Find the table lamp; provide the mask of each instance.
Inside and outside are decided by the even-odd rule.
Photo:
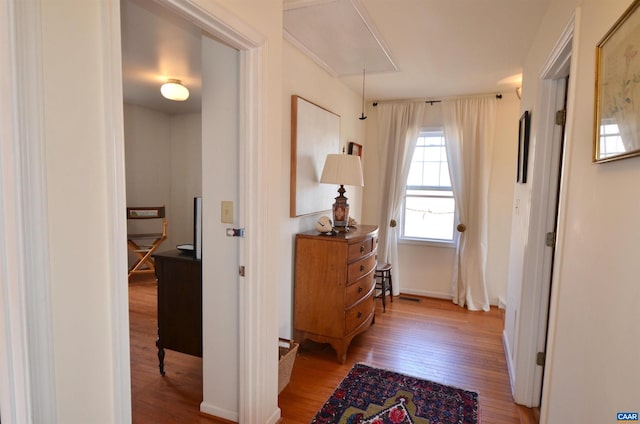
[[[320,182],[330,184],[340,184],[338,191],[339,195],[335,199],[332,210],[335,230],[344,232],[349,231],[348,223],[349,221],[349,205],[347,199],[344,195],[345,192],[344,185],[362,186],[364,185],[362,169],[360,157],[355,155],[339,154],[328,154],[324,166]]]

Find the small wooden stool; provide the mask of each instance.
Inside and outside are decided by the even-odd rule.
[[[391,302],[393,302],[393,289],[391,271],[391,264],[385,263],[378,263],[376,266],[374,277],[376,280],[376,289],[382,290],[380,294],[375,297],[382,297],[383,312],[386,312],[386,294],[388,290]]]

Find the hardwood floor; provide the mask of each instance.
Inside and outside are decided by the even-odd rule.
[[[501,312],[495,308],[488,312],[470,312],[444,300],[402,296],[387,304],[386,313],[382,313],[381,302],[377,301],[376,322],[368,331],[355,338],[350,347],[345,365],[336,362],[333,350],[326,345],[307,343],[297,357],[290,383],[279,396],[284,424],[308,423],[354,364],[358,362],[478,392],[480,415],[482,424],[535,423],[533,411],[515,404],[512,399],[501,337],[503,325]],[[404,297],[418,300],[403,300]]]
[[[296,359],[290,382],[279,396],[279,405],[282,411],[282,424],[308,423],[354,364],[359,362],[478,392],[481,424],[526,424],[536,422],[533,411],[515,404],[512,400],[501,338],[503,326],[501,312],[495,308],[488,312],[470,312],[443,300],[421,298],[417,301],[395,298],[393,303],[387,302],[387,312],[382,314],[381,301],[377,301],[376,322],[369,330],[355,338],[351,345],[344,365],[338,364],[331,346],[309,342],[302,346]],[[147,278],[129,284],[130,301],[131,355],[133,424],[191,423],[200,424],[221,422],[199,414],[199,405],[202,399],[202,359],[167,350],[165,361],[166,377],[158,373],[157,350],[155,346],[156,330],[156,286],[154,281]]]
[[[165,377],[160,375],[158,365],[157,349],[155,345],[157,334],[157,286],[154,277],[141,276],[129,283],[130,339],[132,393],[132,423],[137,424],[210,424],[220,422],[200,414],[199,407],[202,400],[202,362],[201,358],[166,350],[165,363]]]

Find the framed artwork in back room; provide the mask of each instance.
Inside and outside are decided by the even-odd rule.
[[[528,155],[529,147],[530,119],[530,115],[529,111],[525,111],[519,121],[518,153],[517,166],[517,182],[523,184],[527,182]]]

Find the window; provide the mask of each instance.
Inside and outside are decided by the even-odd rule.
[[[418,139],[410,167],[405,194],[401,230],[401,238],[405,239],[447,243],[453,243],[455,239],[454,223],[455,219],[455,202],[451,185],[444,138],[442,129],[421,132]]]
[[[625,149],[617,123],[612,119],[606,119],[600,126],[600,154],[602,158],[606,158],[620,154],[625,153]]]

